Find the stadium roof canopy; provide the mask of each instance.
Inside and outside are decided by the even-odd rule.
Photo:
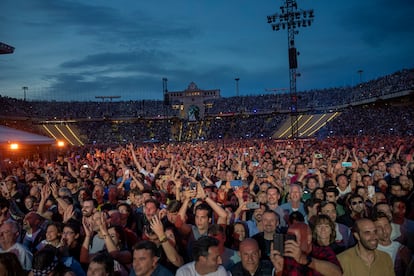
[[[15,48],[11,46],[4,43],[0,42],[0,54],[11,54],[13,53]]]
[[[0,144],[11,143],[17,143],[29,145],[44,145],[51,144],[55,143],[55,140],[51,138],[44,136],[27,132],[7,127],[3,126],[0,126]]]

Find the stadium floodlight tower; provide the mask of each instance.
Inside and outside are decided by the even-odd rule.
[[[168,109],[170,104],[170,98],[168,92],[168,80],[165,76],[163,79],[162,77],[163,95],[163,100],[164,114],[164,118],[165,128],[168,129],[169,125],[168,113]],[[164,138],[168,140],[164,141],[164,142],[168,142],[169,138],[170,137],[164,137],[164,135],[161,135],[160,138]]]
[[[298,8],[296,0],[285,0],[283,4],[280,8],[281,12],[268,16],[267,17],[268,23],[272,25],[272,30],[278,31],[287,29],[288,35],[288,48],[289,68],[290,90],[289,90],[291,102],[290,110],[291,116],[291,138],[294,139],[298,138],[298,120],[297,102],[298,100],[296,88],[296,78],[301,75],[296,72],[298,65],[298,54],[295,44],[295,35],[298,35],[298,28],[310,26],[314,19],[314,10],[303,10]]]
[[[238,76],[236,79],[235,77],[236,85],[236,97],[240,96],[239,95],[239,82],[240,78]]]
[[[170,104],[169,99],[167,83],[168,83],[168,79],[164,77],[165,78],[162,78],[163,89],[164,105],[167,106]]]

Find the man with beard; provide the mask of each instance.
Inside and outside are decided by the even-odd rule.
[[[247,220],[245,221],[249,231],[249,237],[251,237],[258,233],[263,231],[263,228],[261,223],[262,219],[263,212],[267,209],[266,205],[262,204],[260,204],[259,207],[260,208],[254,209],[253,214],[250,220]],[[241,221],[237,219],[236,222]]]
[[[352,229],[355,239],[357,240],[357,244],[351,248],[338,255],[339,261],[342,267],[344,276],[351,275],[380,275],[384,276],[389,275],[395,275],[391,258],[387,253],[377,250],[378,242],[378,238],[376,226],[372,220],[365,218],[363,218],[356,221]]]
[[[98,206],[98,204],[96,200],[94,199],[85,199],[83,203],[81,211],[82,213],[82,217],[88,219],[86,220],[92,221],[92,216]]]
[[[350,228],[354,225],[355,221],[366,216],[366,207],[363,199],[360,195],[356,194],[352,194],[349,198],[348,200],[349,206],[347,211],[346,214],[337,218],[337,222],[344,224]]]

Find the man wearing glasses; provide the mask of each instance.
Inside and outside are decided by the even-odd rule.
[[[348,209],[346,213],[342,216],[338,217],[337,222],[344,224],[349,227],[351,228],[354,224],[356,220],[366,217],[366,207],[363,199],[360,195],[356,194],[353,194],[349,197],[348,202]]]

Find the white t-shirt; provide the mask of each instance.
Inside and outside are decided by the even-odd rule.
[[[351,186],[349,183],[348,185],[344,191],[340,190],[338,186],[337,189],[339,192],[339,196],[341,197],[351,192],[352,192]]]
[[[393,241],[394,240],[400,237],[401,235],[401,229],[400,225],[392,222],[391,225],[392,230],[390,239]]]
[[[390,245],[386,246],[379,244],[378,245],[377,249],[386,253],[389,254],[392,259],[393,263],[394,264],[395,264],[396,256],[401,245],[400,243],[396,241],[392,241]]]
[[[227,272],[224,267],[220,265],[217,271],[202,275],[198,273],[197,272],[195,269],[195,261],[188,263],[178,269],[175,275],[178,276],[231,276],[231,273]]]
[[[336,222],[335,224],[336,238],[337,243],[338,242],[339,242],[343,240],[343,237],[339,230],[339,226]]]

